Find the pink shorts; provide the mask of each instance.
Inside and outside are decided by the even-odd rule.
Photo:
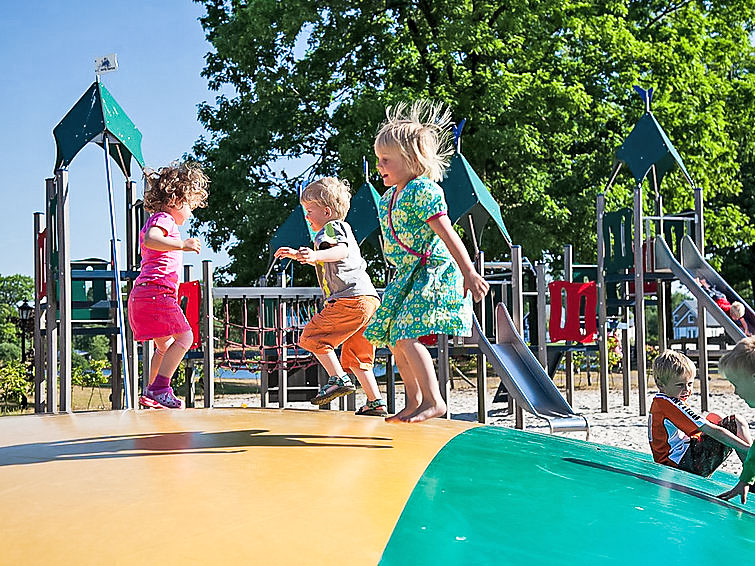
[[[144,341],[178,334],[191,331],[191,327],[178,303],[176,291],[171,288],[147,283],[145,284],[137,284],[130,293],[128,301],[128,318],[135,340]]]

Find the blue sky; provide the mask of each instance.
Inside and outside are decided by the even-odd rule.
[[[44,179],[51,176],[56,153],[52,130],[94,80],[93,59],[114,52],[118,56],[119,70],[102,75],[102,81],[143,134],[142,151],[147,165],[159,167],[189,152],[204,128],[197,122],[197,104],[214,100],[216,94],[207,89],[207,80],[199,76],[210,48],[198,19],[203,13],[203,6],[188,0],[136,0],[124,1],[66,0],[45,0],[38,2],[5,2],[0,23],[0,66],[3,78],[0,82],[0,124],[1,128],[0,207],[0,275],[33,274],[33,212],[44,210]],[[74,259],[89,257],[109,258],[110,227],[103,151],[91,143],[79,153],[70,166],[70,200],[71,254]],[[117,167],[113,167],[119,237],[124,238],[124,179]],[[212,259],[219,266],[227,262],[227,255],[203,252],[200,257],[185,253],[185,263],[194,264],[198,275],[199,259]],[[142,192],[137,167],[133,176]]]

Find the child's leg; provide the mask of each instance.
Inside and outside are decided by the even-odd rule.
[[[375,353],[375,348],[364,336],[362,327],[342,343],[341,348],[341,363],[342,367],[346,368],[356,376],[366,395],[368,401],[373,401],[382,398],[372,368],[374,363]],[[366,325],[369,320],[369,316],[366,316],[363,324]],[[368,311],[371,315],[374,309]]]
[[[421,405],[407,418],[402,419],[408,422],[420,422],[446,414],[447,407],[441,395],[432,359],[428,350],[418,340],[406,340],[404,352],[414,374],[421,393]]]
[[[184,356],[191,346],[193,339],[193,335],[191,331],[186,332],[162,339],[155,339],[156,345],[159,340],[165,340],[165,352],[162,357],[157,374],[160,376],[167,377],[169,381],[175,372]],[[150,381],[154,384],[154,379]]]
[[[401,422],[415,412],[422,402],[421,392],[415,376],[405,355],[401,344],[397,343],[391,350],[394,355],[395,361],[405,389],[405,405],[403,409],[394,415],[386,418],[386,422]]]
[[[150,369],[148,385],[152,384],[157,376],[165,354],[168,348],[174,341],[174,337],[171,336],[167,337],[157,338],[153,340],[154,344],[154,352],[150,364]]]

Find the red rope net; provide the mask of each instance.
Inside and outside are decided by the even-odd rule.
[[[311,366],[317,363],[316,358],[309,352],[298,347],[299,338],[305,325],[318,310],[318,299],[308,298],[281,299],[277,298],[244,299],[232,301],[224,297],[222,308],[222,318],[215,318],[215,324],[222,327],[221,332],[217,332],[219,347],[222,353],[217,363],[219,367],[232,370],[265,371],[271,372],[284,369],[288,371],[293,371]]]

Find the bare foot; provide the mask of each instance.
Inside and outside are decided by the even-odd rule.
[[[440,403],[424,403],[411,415],[401,420],[411,423],[421,422],[444,415],[448,409],[446,405],[441,399]]]
[[[399,412],[394,415],[386,417],[385,420],[387,422],[405,422],[414,412],[418,410],[418,405],[408,405]]]

